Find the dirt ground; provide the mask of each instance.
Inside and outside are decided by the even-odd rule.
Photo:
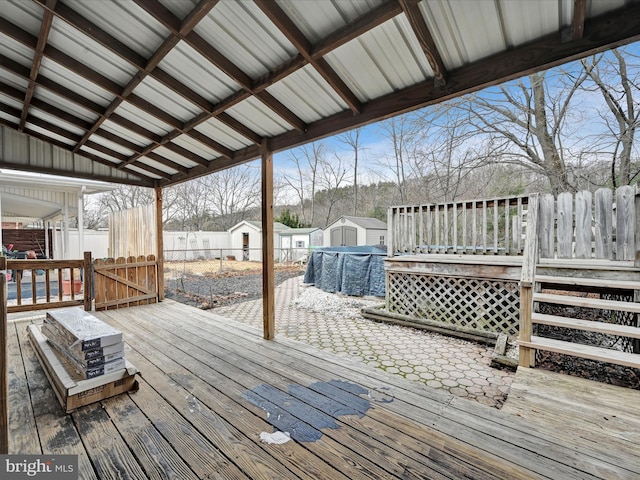
[[[165,262],[164,266],[166,278],[173,277],[178,277],[185,274],[202,275],[206,275],[216,278],[228,275],[244,275],[262,272],[262,266],[261,262],[249,261],[243,261],[220,259],[208,259],[204,260]],[[296,268],[304,270],[304,266],[297,265],[276,264],[275,270],[286,270],[292,268]]]
[[[212,262],[179,262],[179,265],[173,264],[165,265],[165,294],[168,298],[203,309],[209,309],[225,305],[256,299],[262,297],[262,266],[260,262],[232,261],[223,260],[221,269],[221,262],[217,260],[213,269]],[[275,284],[277,285],[292,277],[303,275],[307,266],[296,264],[275,264]]]

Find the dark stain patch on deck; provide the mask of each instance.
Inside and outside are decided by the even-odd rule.
[[[359,396],[369,394],[368,390],[354,383],[336,380],[332,380],[328,382],[317,382],[305,387],[301,385],[293,384],[288,386],[288,394],[270,385],[263,384],[244,392],[243,398],[267,412],[267,421],[278,430],[289,433],[292,439],[302,442],[313,442],[319,440],[322,436],[322,429],[326,428],[337,429],[339,425],[336,420],[345,415],[358,415],[361,419],[371,407],[371,402],[367,399]]]

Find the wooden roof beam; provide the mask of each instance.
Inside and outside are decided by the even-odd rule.
[[[148,76],[152,76],[169,88],[193,103],[206,112],[211,111],[212,105],[204,98],[181,83],[161,69],[156,68],[161,61],[175,46],[180,40],[179,36],[171,34],[150,57],[146,59],[112,36],[62,3],[57,9],[51,9],[50,13],[54,14],[92,38],[98,43],[111,51],[138,69],[137,73],[114,99],[105,111],[85,134],[75,147],[74,151],[79,151],[82,146],[101,125],[108,118],[112,115],[125,99],[130,98],[136,87]],[[218,0],[202,0],[185,19],[179,27],[179,31],[182,35],[187,33],[214,7]],[[170,122],[174,120],[164,114],[161,119]],[[171,124],[174,128],[182,128],[181,124],[173,122]],[[160,113],[156,109],[152,114],[157,117]],[[45,0],[35,0],[43,4]]]
[[[253,82],[251,78],[229,59],[208,43],[199,35],[193,31],[185,35],[177,29],[179,21],[170,11],[156,0],[134,0],[135,2],[174,34],[179,37],[197,51],[205,58],[237,83],[243,89],[253,94],[251,90]],[[254,96],[261,101],[286,121],[296,130],[302,132],[306,131],[306,124],[295,114],[269,94],[265,92],[260,92]]]
[[[434,74],[434,83],[436,87],[445,87],[447,80],[447,72],[439,52],[418,5],[421,0],[398,0],[413,31]]]
[[[35,81],[38,75],[43,56],[43,52],[47,42],[53,19],[53,16],[50,11],[45,10],[43,16],[42,22],[39,34],[29,77],[29,83],[24,96],[22,113],[20,119],[18,131],[23,131],[36,84]],[[57,0],[47,0],[48,7],[55,7]]]
[[[312,44],[290,18],[286,14],[279,5],[274,2],[265,0],[254,0],[257,5],[270,20],[287,38],[294,46],[306,61],[313,66],[316,70],[341,98],[352,111],[357,114],[362,112],[362,106],[360,101],[323,57],[313,57],[312,52]]]

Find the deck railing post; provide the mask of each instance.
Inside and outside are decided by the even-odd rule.
[[[394,241],[394,227],[395,223],[394,214],[395,209],[392,207],[388,207],[387,218],[388,221],[387,226],[387,257],[393,257],[394,255],[395,242]]]
[[[84,252],[83,270],[84,296],[84,311],[92,311],[93,283],[92,258],[91,252]]]
[[[526,234],[523,256],[520,286],[520,317],[519,338],[521,342],[531,342],[532,332],[533,292],[535,281],[535,275],[536,265],[538,258],[538,193],[529,196],[528,207]],[[525,367],[531,367],[535,365],[535,349],[519,345],[519,365]]]
[[[635,259],[634,263],[635,267],[640,267],[640,193],[637,186],[635,188],[635,195],[634,199],[635,203],[635,209],[634,213],[635,217],[634,219],[635,225]]]
[[[9,419],[8,410],[9,406],[8,402],[8,366],[7,335],[8,331],[7,318],[7,303],[8,299],[6,269],[6,257],[0,257],[0,454],[8,454],[9,446]]]

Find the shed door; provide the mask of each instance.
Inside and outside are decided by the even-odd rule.
[[[357,232],[356,228],[347,226],[334,227],[336,228],[331,229],[330,234],[330,246],[357,246]]]

